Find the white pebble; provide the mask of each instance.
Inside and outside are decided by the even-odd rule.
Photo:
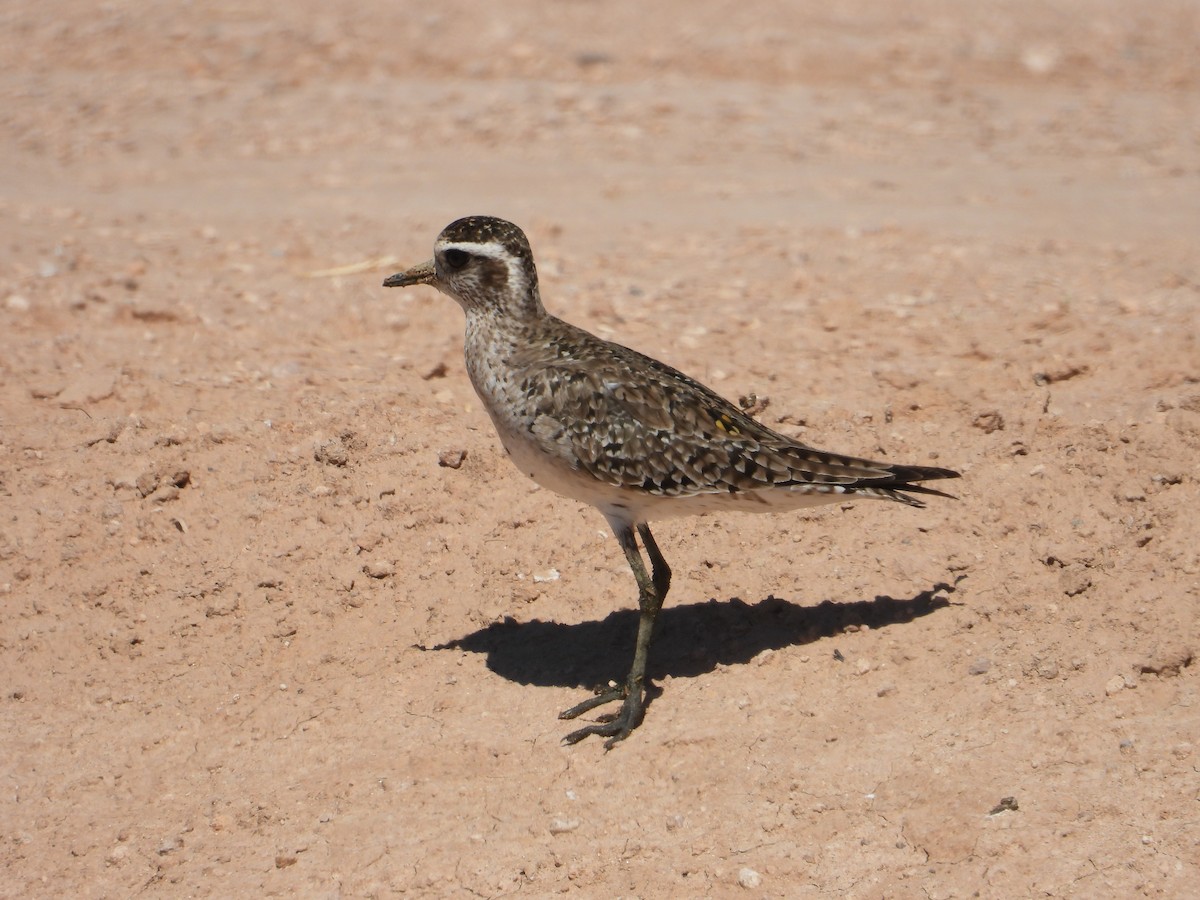
[[[569,819],[559,818],[555,818],[550,823],[549,830],[552,835],[562,834],[571,832],[579,828],[581,824],[580,819],[576,818]]]
[[[739,870],[737,881],[740,887],[751,889],[759,888],[762,882],[762,877],[758,872],[748,867],[744,867]]]

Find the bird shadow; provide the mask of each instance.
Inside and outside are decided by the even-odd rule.
[[[872,629],[909,622],[948,606],[961,576],[952,584],[940,582],[908,599],[877,595],[874,599],[842,603],[827,600],[810,608],[771,595],[752,605],[738,598],[668,607],[660,613],[647,670],[649,679],[693,677],[712,671],[719,665],[745,664],[765,650],[802,645],[842,633],[851,626],[866,626]],[[630,664],[639,615],[635,609],[622,609],[598,620],[567,624],[538,620],[519,622],[510,617],[446,643],[418,648],[429,651],[455,649],[486,654],[488,668],[502,677],[524,685],[591,688],[624,680]]]

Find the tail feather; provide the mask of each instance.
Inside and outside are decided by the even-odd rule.
[[[847,487],[847,493],[860,493],[884,497],[916,507],[924,507],[924,502],[908,495],[917,494],[955,499],[955,495],[925,486],[919,482],[943,479],[959,478],[961,473],[944,468],[896,465],[886,467],[889,476],[878,480],[864,480],[861,484]]]

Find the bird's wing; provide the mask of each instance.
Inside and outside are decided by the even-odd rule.
[[[892,491],[938,492],[914,486],[910,482],[957,476],[948,470],[923,467],[903,467],[815,450],[767,428],[697,381],[660,362],[635,351],[585,335],[601,346],[595,354],[574,354],[539,359],[534,369],[542,374],[532,386],[540,416],[555,421],[555,429],[568,441],[581,467],[603,482],[665,496],[684,497],[707,493],[750,491],[781,487],[843,493],[873,493],[908,502],[916,502]],[[644,373],[644,377],[630,379],[632,372]]]

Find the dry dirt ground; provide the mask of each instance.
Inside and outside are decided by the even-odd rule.
[[[1200,415],[1200,12],[1192,1],[957,4],[638,2],[263,4],[16,1],[0,14],[0,896],[454,896],[1193,897],[1200,881],[1200,636],[1197,632]],[[433,290],[384,291],[382,277],[426,257],[441,226],[470,212],[503,215],[528,229],[551,310],[696,375],[730,398],[757,394],[766,423],[825,448],[961,469],[960,498],[920,510],[863,501],[808,514],[677,519],[655,530],[677,577],[650,668],[661,691],[634,737],[607,754],[595,740],[563,748],[556,713],[628,667],[635,585],[599,514],[536,488],[508,464],[463,371],[461,311]]]

